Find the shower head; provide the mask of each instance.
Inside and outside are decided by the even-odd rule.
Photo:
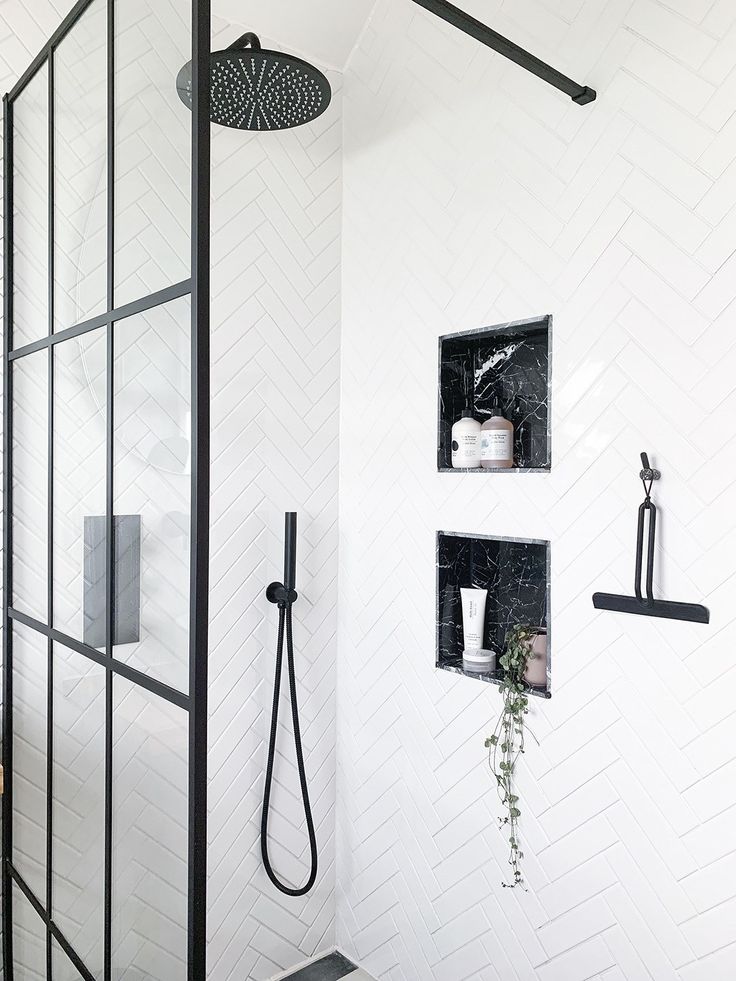
[[[331,102],[332,92],[329,81],[321,71],[297,57],[261,48],[258,36],[248,32],[226,49],[211,54],[211,121],[230,128],[258,131],[285,130],[311,122],[324,113]],[[181,100],[191,111],[193,103],[192,80],[192,63],[188,62],[181,70],[177,78],[177,90]]]

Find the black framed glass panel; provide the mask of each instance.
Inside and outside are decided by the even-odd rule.
[[[47,517],[48,505],[48,354],[39,352],[14,362],[12,370],[13,396],[13,469],[12,473],[13,495],[12,529],[13,537],[13,606],[46,624],[48,614],[47,586],[48,582],[47,556],[48,538]]]
[[[52,973],[53,981],[87,981],[76,966],[69,958],[62,949],[57,941],[52,938]],[[101,973],[94,977],[102,977]]]
[[[54,346],[53,561],[54,591],[53,626],[76,640],[89,641],[90,627],[97,623],[99,635],[91,646],[104,649],[105,637],[106,607],[104,538],[101,538],[102,555],[90,555],[92,544],[89,538],[90,520],[95,519],[103,525],[106,510],[107,450],[107,329],[102,327]],[[95,580],[94,568],[99,568],[99,575]]]
[[[37,340],[48,333],[49,305],[49,266],[47,245],[49,236],[49,207],[48,66],[42,65],[13,104],[13,251],[13,339],[15,348]]]
[[[5,193],[4,473],[3,668],[5,694],[3,753],[6,787],[2,802],[3,969],[6,981],[113,981],[114,977],[206,981],[207,689],[209,505],[209,84],[210,0],[79,0],[4,101]],[[176,73],[190,59],[195,64],[195,113],[177,100]]]
[[[13,981],[46,981],[47,955],[47,944],[46,927],[29,901],[18,886],[14,885],[12,890],[14,914],[13,923]]]
[[[113,970],[123,976],[128,972],[134,977],[186,981],[187,907],[188,720],[185,712],[119,677],[114,681],[114,786],[115,798],[113,870]]]
[[[189,641],[191,481],[191,304],[187,296],[116,324],[114,340],[114,509],[118,519],[115,574],[117,636],[113,656],[178,690],[189,691]]]
[[[105,840],[105,763],[106,673],[102,666],[59,643],[53,644],[53,728],[52,897],[53,917],[63,934],[97,979],[104,975]],[[62,963],[69,963],[68,977],[77,977],[76,968],[65,958]]]
[[[192,38],[191,0],[115,0],[116,32],[115,121],[115,306],[120,306],[191,276],[191,171],[192,115],[182,111],[175,84],[178,71],[191,58]]]
[[[42,903],[46,896],[47,795],[48,643],[45,637],[29,627],[17,623],[12,626],[14,671],[12,702],[13,726],[13,757],[14,765],[12,826],[14,846],[14,865]]]
[[[54,192],[54,310],[56,331],[63,329],[102,313],[107,309],[106,231],[107,227],[107,0],[94,0],[56,50],[54,60]]]

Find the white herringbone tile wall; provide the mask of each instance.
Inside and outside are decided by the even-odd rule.
[[[380,1],[345,76],[344,272],[338,695],[338,944],[382,981],[635,981],[728,981],[736,975],[736,719],[734,704],[736,477],[734,420],[736,409],[736,7],[731,0],[467,0],[461,6],[599,91],[599,101],[584,110],[408,2]],[[438,528],[552,540],[553,700],[534,700],[530,724],[541,744],[529,746],[520,778],[528,892],[502,890],[506,853],[482,746],[501,704],[496,689],[434,670],[434,534]],[[555,315],[553,471],[551,475],[455,476],[435,473],[437,336],[547,312]],[[657,587],[667,598],[707,602],[713,614],[708,628],[593,612],[593,590],[631,590],[640,451],[647,449],[665,476],[656,491],[662,517]]]
[[[212,981],[264,981],[334,945],[335,704],[340,327],[340,268],[342,144],[341,76],[330,72],[336,98],[326,114],[311,125],[283,134],[250,134],[213,129],[213,287],[212,381],[213,399],[210,690],[210,858],[209,975]],[[320,854],[320,872],[316,887],[304,900],[284,897],[268,882],[261,861],[259,834],[274,671],[277,613],[265,600],[265,586],[283,576],[283,523],[285,510],[299,511],[298,599],[294,627],[303,739]],[[288,687],[284,678],[271,821],[271,857],[277,871],[289,882],[302,883],[309,873],[309,852],[294,754]],[[247,29],[219,24],[212,47],[225,47]]]

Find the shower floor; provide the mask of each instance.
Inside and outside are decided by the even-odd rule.
[[[340,953],[336,952],[325,957],[314,963],[307,966],[288,976],[284,981],[343,981],[375,981],[367,973],[357,967]]]

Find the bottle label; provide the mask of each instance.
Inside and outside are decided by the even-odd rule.
[[[482,432],[481,441],[481,456],[483,461],[504,462],[513,461],[513,443],[512,434],[504,430],[486,430]]]
[[[461,435],[456,435],[452,442],[452,465],[455,467],[480,467],[480,433],[465,433]]]
[[[480,434],[464,434],[455,437],[452,442],[452,452],[453,460],[472,461],[477,461],[480,457]]]

